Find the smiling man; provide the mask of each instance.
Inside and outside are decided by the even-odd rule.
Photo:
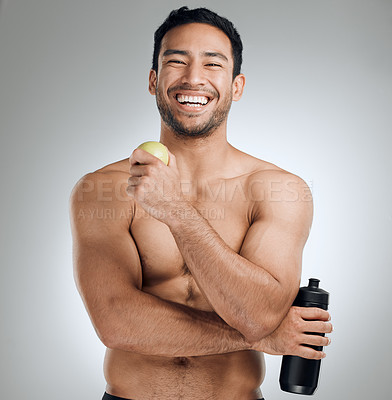
[[[155,96],[161,119],[160,141],[169,149],[169,165],[139,148],[128,159],[113,163],[83,177],[74,188],[71,198],[71,218],[74,243],[74,259],[76,283],[97,334],[107,348],[104,368],[107,386],[103,399],[171,399],[213,399],[252,400],[262,398],[261,387],[265,373],[263,352],[274,354],[290,354],[315,359],[323,358],[325,354],[306,345],[324,346],[329,344],[328,338],[305,332],[329,333],[332,328],[328,312],[320,309],[291,307],[300,283],[302,254],[312,222],[312,201],[309,189],[300,178],[274,165],[246,154],[230,145],[227,140],[227,119],[232,102],[241,100],[246,78],[241,74],[242,50],[241,39],[231,22],[204,8],[192,10],[183,7],[172,12],[155,34],[153,64],[149,77],[149,92]]]

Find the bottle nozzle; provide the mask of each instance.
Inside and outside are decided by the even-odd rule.
[[[315,278],[310,278],[309,281],[308,287],[312,287],[317,288],[319,287],[319,284],[320,280]]]

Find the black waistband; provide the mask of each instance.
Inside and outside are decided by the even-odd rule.
[[[133,400],[131,399],[127,399],[111,395],[105,392],[104,396],[103,396],[102,400]],[[264,398],[260,399],[256,399],[259,400],[264,400]]]
[[[111,395],[105,392],[103,397],[102,400],[133,400],[131,399],[127,399]]]

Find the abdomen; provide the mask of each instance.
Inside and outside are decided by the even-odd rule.
[[[192,357],[173,357],[149,356],[118,350],[107,349],[104,368],[105,376],[108,384],[107,391],[114,395],[121,397],[137,399],[158,399],[162,400],[189,399],[201,398],[205,399],[248,400],[254,399],[260,394],[258,389],[264,379],[265,371],[264,357],[262,353],[250,350],[215,355]]]

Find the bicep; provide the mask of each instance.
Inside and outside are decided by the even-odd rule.
[[[313,215],[313,207],[311,198],[307,197],[306,200],[299,198],[295,201],[290,201],[290,199],[283,199],[280,201],[265,201],[259,202],[256,206],[255,218],[246,235],[240,251],[240,255],[257,265],[261,267],[279,282],[283,292],[293,294],[297,290],[301,272],[302,254],[304,246],[308,237]]]
[[[121,204],[114,202],[110,205],[115,212],[105,218],[98,217],[103,215],[99,207],[109,208],[107,204],[95,200],[93,194],[82,201],[78,199],[77,192],[71,196],[71,222],[73,242],[73,252],[74,276],[77,287],[96,330],[100,332],[100,326],[110,309],[110,305],[117,299],[129,296],[133,290],[142,288],[142,276],[140,260],[136,245],[129,231],[129,220],[123,216],[130,214],[126,204]]]
[[[73,245],[73,255],[75,279],[79,289],[85,291],[100,287],[102,291],[101,295],[110,295],[112,291],[119,293],[130,288],[135,288],[140,289],[142,284],[142,278],[140,260],[136,246],[129,232],[115,229],[111,229],[104,232],[94,233],[82,233],[74,234]]]

